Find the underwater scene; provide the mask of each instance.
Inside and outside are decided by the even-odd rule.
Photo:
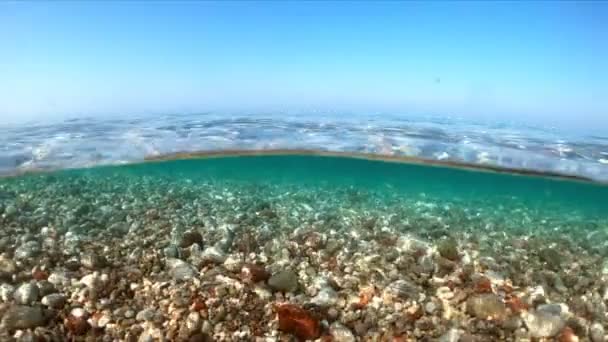
[[[533,173],[498,172],[480,167],[462,167],[363,154],[277,151],[171,155],[131,164],[68,169],[8,176],[0,179],[0,341],[496,341],[604,341],[608,292],[608,185],[576,177],[545,176]]]

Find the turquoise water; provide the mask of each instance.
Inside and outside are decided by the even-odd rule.
[[[461,200],[475,202],[486,202],[490,205],[524,204],[529,208],[541,210],[560,210],[566,215],[577,213],[599,218],[608,216],[608,186],[588,182],[489,172],[446,167],[378,161],[343,157],[285,155],[281,156],[246,156],[168,161],[58,172],[57,177],[133,177],[156,177],[164,179],[173,179],[178,182],[187,179],[197,182],[219,181],[261,184],[346,188],[351,187],[360,190],[380,193],[384,191],[405,196],[419,196],[424,195],[447,201]]]
[[[577,312],[580,302],[603,295],[604,273],[602,266],[608,253],[608,186],[596,183],[445,167],[350,158],[306,155],[225,156],[220,157],[150,162],[137,164],[70,170],[0,179],[0,252],[18,259],[27,274],[31,268],[42,267],[50,272],[64,269],[68,261],[93,251],[103,253],[119,274],[123,269],[134,284],[156,279],[165,281],[171,274],[169,260],[180,257],[201,272],[191,291],[218,286],[218,280],[205,280],[205,274],[221,274],[238,280],[240,267],[233,271],[229,265],[209,266],[213,262],[223,263],[226,257],[262,264],[273,274],[287,267],[297,270],[301,289],[291,296],[262,298],[256,307],[284,301],[305,307],[314,297],[319,276],[335,278],[338,285],[335,295],[347,301],[372,285],[380,302],[387,306],[384,292],[397,287],[404,294],[403,285],[392,285],[396,281],[413,281],[427,296],[419,302],[438,301],[434,293],[449,280],[453,290],[480,301],[488,298],[475,298],[475,278],[490,277],[500,306],[508,307],[510,299],[498,285],[507,282],[522,301],[529,301],[529,315],[533,315],[542,303],[565,303],[579,317],[589,317],[589,312]],[[340,321],[359,337],[377,341],[388,332],[394,337],[412,333],[419,324],[386,308],[373,314],[377,317],[365,331],[347,317],[351,310],[362,310],[361,316],[378,309],[364,309],[359,306],[339,306],[339,318],[325,318],[324,324]],[[484,341],[497,338],[468,320],[486,318],[467,302],[466,308],[453,306],[460,318],[434,317],[440,322],[429,336],[440,337],[453,325]],[[220,261],[199,261],[206,253],[183,243],[183,235],[194,230],[202,235],[201,249],[223,242]],[[276,316],[260,312],[257,320],[245,318],[256,336],[276,336]],[[540,336],[527,313],[504,311],[529,323],[521,324],[522,335]],[[429,249],[407,255],[410,238]],[[34,241],[44,241],[35,253],[21,250]],[[540,303],[530,292],[539,285],[545,289]],[[125,299],[139,311],[151,303],[132,301]],[[77,278],[92,272],[82,268],[69,274]],[[404,319],[403,323],[382,323],[395,315]],[[228,295],[237,301],[244,300],[237,289]],[[504,316],[503,309],[490,305],[491,313]],[[58,243],[48,248],[48,230]],[[224,227],[231,227],[232,237],[226,239]],[[504,330],[500,336],[514,336],[514,330]],[[403,300],[404,308],[414,304],[410,298]],[[139,278],[133,278],[133,267],[139,267]],[[466,280],[468,272],[474,272],[471,280]],[[212,307],[204,314],[215,315]],[[69,314],[67,306],[60,315]],[[226,323],[241,316],[237,313]]]

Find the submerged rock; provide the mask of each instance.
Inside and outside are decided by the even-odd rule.
[[[552,337],[558,334],[565,326],[566,320],[562,314],[562,310],[558,304],[551,304],[549,305],[542,305],[535,311],[522,313],[523,320],[526,325],[531,336],[537,338]]]
[[[15,289],[12,285],[4,283],[0,285],[0,300],[5,301],[3,302],[9,301],[12,297],[14,293]]]
[[[13,274],[17,272],[17,267],[15,262],[11,259],[6,258],[2,256],[0,256],[0,278],[10,278]]]
[[[596,322],[591,325],[591,326],[589,330],[590,337],[592,342],[601,342],[605,341],[605,333],[604,328],[601,323]]]
[[[458,244],[456,239],[450,237],[442,240],[438,243],[437,248],[438,251],[441,256],[449,260],[454,261],[459,259]]]
[[[15,291],[14,296],[15,301],[19,304],[28,305],[34,302],[38,299],[39,294],[39,290],[37,286],[33,283],[27,283],[22,285]]]
[[[282,304],[277,309],[279,321],[279,329],[283,331],[294,335],[302,340],[313,340],[319,338],[321,334],[321,327],[318,318],[306,310],[297,306],[290,304]]]
[[[0,327],[9,331],[20,329],[29,329],[44,325],[47,320],[45,313],[41,307],[32,307],[19,305],[11,307],[3,316]]]
[[[210,261],[219,264],[223,263],[226,261],[227,257],[226,253],[221,249],[216,246],[212,246],[207,248],[201,253],[200,258],[205,261]]]
[[[419,291],[416,285],[410,281],[402,279],[394,282],[388,285],[384,291],[394,296],[404,299],[411,299],[415,300],[418,299]]]
[[[57,309],[61,309],[65,305],[66,299],[67,299],[65,295],[56,293],[57,294],[50,294],[42,298],[41,303],[46,306],[50,308]]]
[[[192,246],[190,245],[197,244],[202,247],[203,245],[203,240],[202,236],[199,232],[195,231],[187,231],[182,234],[179,244],[179,247],[184,248],[185,248]]]
[[[329,328],[329,332],[334,342],[353,342],[357,340],[349,328],[343,325],[339,322],[333,322]]]
[[[298,277],[293,271],[289,270],[284,270],[274,274],[268,279],[268,284],[274,291],[291,292],[295,292],[299,285],[298,281]]]
[[[173,279],[180,281],[188,280],[197,276],[197,270],[191,265],[179,259],[169,259],[166,261],[169,273]]]
[[[491,294],[479,294],[469,298],[466,303],[466,309],[468,313],[480,319],[504,320],[507,316],[508,313],[505,305],[497,295],[489,293]]]
[[[97,254],[96,253],[88,252],[90,253],[86,253],[81,257],[80,262],[82,266],[89,269],[94,270],[105,267],[107,263],[107,261],[105,257]]]

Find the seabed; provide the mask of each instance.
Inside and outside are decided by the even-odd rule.
[[[183,154],[154,158],[145,163],[19,175],[0,179],[0,341],[305,341],[605,341],[608,291],[608,186],[575,177],[465,165],[428,163],[416,160],[310,151],[235,152]]]

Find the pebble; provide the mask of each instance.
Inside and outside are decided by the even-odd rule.
[[[50,294],[43,297],[41,301],[42,304],[50,308],[57,309],[62,309],[65,304],[66,300],[66,296],[62,294],[54,293],[55,294]]]
[[[271,276],[268,281],[268,285],[275,291],[288,292],[295,292],[299,286],[298,279],[297,275],[292,271],[288,270],[284,270],[276,273]]]
[[[15,287],[9,284],[4,283],[0,285],[0,299],[4,302],[5,302],[9,301],[12,297],[15,291]]]
[[[507,316],[507,310],[504,304],[499,297],[494,294],[482,294],[471,297],[467,300],[466,305],[466,309],[468,313],[480,319],[487,319],[489,318],[501,320]]]
[[[332,337],[334,342],[352,342],[356,341],[355,337],[350,329],[338,322],[333,322],[329,327],[329,332]]]
[[[440,337],[438,342],[457,342],[459,341],[462,334],[462,332],[455,328],[451,328],[444,334]]]
[[[418,289],[415,284],[407,280],[401,279],[389,284],[385,291],[393,295],[403,299],[411,299],[415,300],[418,299],[419,293]]]
[[[124,312],[124,317],[128,319],[129,318],[131,318],[135,316],[135,312],[133,310],[129,309]]]
[[[15,250],[14,255],[15,259],[20,260],[25,259],[32,258],[38,255],[41,251],[39,243],[35,241],[29,241],[27,242],[26,242],[20,246]]]
[[[430,301],[425,304],[425,310],[428,314],[432,315],[436,310],[437,309],[437,305],[434,302]]]
[[[239,258],[232,255],[231,255],[226,258],[226,259],[223,264],[226,269],[231,272],[237,272],[241,271],[242,266],[242,262]]]
[[[59,272],[54,272],[49,275],[49,276],[47,280],[56,286],[62,286],[69,285],[70,281],[68,277],[63,273]]]
[[[85,276],[81,278],[80,283],[91,289],[99,289],[102,284],[99,274],[100,273],[95,272],[93,273]]]
[[[156,314],[156,313],[154,310],[150,309],[144,309],[137,313],[136,318],[137,321],[152,321],[154,318]]]
[[[327,307],[332,306],[336,304],[338,299],[338,294],[332,287],[326,286],[321,288],[321,289],[317,294],[311,301],[313,303],[319,306],[323,307]]]
[[[530,312],[524,312],[522,315],[523,320],[526,325],[531,336],[537,338],[548,337],[552,337],[558,334],[565,325],[565,319],[560,314],[555,312],[552,310],[537,310]]]
[[[44,311],[39,307],[31,307],[18,305],[10,308],[3,315],[0,325],[1,328],[11,331],[17,329],[29,329],[44,325],[46,322],[46,316]]]
[[[99,255],[91,252],[87,253],[86,253],[81,257],[80,262],[82,266],[91,270],[96,270],[105,267],[107,263],[105,257]]]
[[[0,256],[0,278],[7,277],[9,277],[16,273],[17,269],[16,262],[11,259],[5,258],[4,256]]]
[[[39,295],[39,290],[37,286],[33,283],[26,283],[17,288],[14,294],[15,301],[19,304],[27,305],[31,304],[37,300]]]
[[[203,246],[203,240],[202,236],[199,232],[195,231],[187,231],[182,234],[179,245],[181,248],[185,248],[189,247],[194,244],[198,244],[199,246]]]
[[[437,246],[438,251],[441,256],[449,260],[454,261],[459,259],[458,245],[457,241],[453,238],[447,238],[440,241]]]
[[[190,312],[187,317],[186,320],[186,327],[190,334],[191,334],[199,330],[201,330],[200,329],[202,325],[202,321],[199,313],[197,312]]]
[[[215,263],[220,264],[226,261],[227,257],[226,253],[220,248],[216,246],[212,246],[207,248],[201,253],[201,258],[206,261],[210,261]]]
[[[175,245],[172,244],[172,245],[167,246],[163,251],[164,256],[169,259],[177,259],[181,257],[181,254],[179,248]]]
[[[56,293],[57,291],[55,285],[45,280],[41,281],[38,281],[37,284],[36,284],[39,290],[39,297],[43,297],[49,294]]]
[[[169,274],[171,275],[173,279],[180,281],[184,281],[196,277],[198,272],[196,270],[193,266],[179,259],[168,259],[166,262],[169,270]]]
[[[591,326],[589,330],[590,337],[592,342],[604,342],[605,340],[605,333],[604,328],[601,323],[596,322],[591,325]]]

